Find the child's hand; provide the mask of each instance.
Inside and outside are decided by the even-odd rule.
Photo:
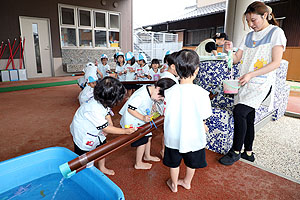
[[[226,40],[224,44],[224,49],[227,51],[232,50],[233,46],[233,43],[231,41],[227,40]]]
[[[138,129],[135,127],[131,128],[127,128],[123,130],[125,130],[125,134],[130,134],[136,131]]]
[[[143,120],[143,121],[148,122],[150,122],[151,121],[151,117],[153,116],[150,115],[144,115]]]
[[[124,70],[123,73],[126,74],[127,72],[127,70]]]

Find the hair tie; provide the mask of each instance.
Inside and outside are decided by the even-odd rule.
[[[272,18],[272,14],[271,16],[272,10],[272,8],[270,6],[266,5],[266,6],[268,10],[268,18],[267,16],[268,20],[271,20]]]
[[[216,33],[216,37],[220,37],[221,34],[220,33]]]

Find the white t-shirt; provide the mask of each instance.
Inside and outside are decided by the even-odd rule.
[[[135,80],[135,75],[136,69],[138,65],[139,64],[135,63],[132,65],[131,65],[127,63],[125,66],[126,71],[127,69],[126,80]],[[130,72],[130,70],[134,70],[134,72]]]
[[[118,78],[121,82],[122,81],[126,80],[126,74],[122,74],[121,77],[119,74],[121,71],[123,73],[125,70],[125,64],[122,66],[116,65],[116,73],[118,74]]]
[[[206,146],[206,136],[203,121],[212,115],[211,104],[209,97],[209,93],[198,85],[190,84],[176,84],[169,89],[165,91],[165,97],[164,101],[165,107],[164,116],[165,114],[164,125],[164,139],[165,144],[168,148],[177,149],[181,153],[185,153],[202,149]]]
[[[161,78],[170,78],[176,82],[176,84],[179,84],[179,82],[177,78],[171,73],[167,71],[166,71],[161,74]]]
[[[271,44],[272,48],[278,45],[283,46],[284,50],[285,51],[287,39],[286,38],[284,32],[281,28],[278,27],[274,32],[271,39]],[[269,26],[262,30],[258,32],[253,32],[252,40],[257,41],[262,39],[265,35],[269,33],[270,30],[274,27],[276,26],[272,25],[269,25]],[[240,44],[239,49],[244,50],[245,46],[246,48],[245,41],[247,36],[246,34],[243,38],[242,42]]]
[[[106,71],[110,71],[110,67],[107,63],[105,66],[101,63],[99,65],[98,63],[98,68],[103,75],[103,78],[109,75],[108,74]]]
[[[76,112],[73,118],[73,120],[70,126],[70,131],[73,137],[74,143],[82,150],[86,151],[90,151],[96,148],[100,144],[100,140],[102,142],[107,138],[102,134],[102,130],[108,126],[108,121],[104,118],[109,114],[109,109],[105,108],[102,104],[98,103],[93,97],[90,101],[81,105]]]
[[[133,109],[143,115],[147,115],[146,110],[147,109],[152,110],[153,101],[151,98],[147,88],[147,85],[144,85],[132,94],[131,96],[121,109],[119,113],[119,114],[123,116],[121,117],[120,124],[124,129],[125,125],[130,125],[132,124],[134,127],[138,127],[147,123],[135,117],[128,112],[128,109]]]
[[[155,71],[151,68],[149,71],[149,76],[150,74],[151,78],[152,81],[156,81],[160,79],[160,72],[159,68],[157,72],[153,72]]]
[[[147,63],[146,65],[142,67],[139,65],[137,66],[136,70],[136,74],[139,75],[149,75],[149,67]],[[147,77],[143,78],[138,77],[137,81],[138,80],[141,81],[145,80],[149,80],[148,79]]]
[[[79,100],[80,105],[84,104],[82,103],[87,103],[89,100],[93,98],[94,94],[94,88],[93,88],[88,85],[86,85],[86,86],[80,93],[78,98]]]

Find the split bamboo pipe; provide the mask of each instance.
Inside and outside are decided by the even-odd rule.
[[[124,135],[120,136],[105,144],[70,161],[60,166],[60,170],[64,177],[68,178],[82,170],[86,168],[88,163],[95,162],[96,162],[102,159],[106,156],[115,151],[141,138],[150,132],[156,130],[155,125],[151,127],[150,123],[146,123],[145,125],[141,126],[141,128],[129,135]],[[154,120],[154,122],[158,128],[159,127],[162,126],[164,121],[164,118],[165,117],[161,116]]]

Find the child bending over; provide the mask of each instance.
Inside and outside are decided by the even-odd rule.
[[[162,79],[156,82],[155,85],[145,85],[141,87],[141,88],[134,92],[119,112],[122,116],[120,123],[123,128],[126,125],[131,125],[134,127],[138,127],[145,124],[145,123],[150,122],[151,115],[147,115],[147,109],[152,110],[152,108],[154,101],[158,101],[163,100],[164,96],[164,91],[176,83],[172,80],[167,78],[166,79]],[[159,157],[155,157],[150,155],[151,141],[151,133],[147,134],[147,135],[131,144],[132,147],[137,147],[136,154],[136,158],[135,169],[150,169],[153,164],[143,162],[143,158],[146,161],[160,161]]]
[[[110,114],[110,108],[115,105],[123,99],[125,93],[125,89],[123,85],[116,79],[111,77],[105,77],[103,80],[97,81],[96,85],[94,89],[94,96],[91,100],[86,103],[82,104],[78,109],[75,114],[72,122],[70,126],[70,130],[73,137],[74,145],[76,154],[81,155],[90,151],[106,143],[106,134],[130,134],[136,130],[134,128],[126,129],[118,128],[114,126]],[[115,172],[105,167],[105,158],[99,161],[99,169],[104,173],[110,175],[114,175]]]
[[[205,155],[206,135],[207,128],[203,121],[212,114],[211,105],[208,92],[199,86],[192,83],[199,70],[199,57],[195,51],[189,50],[180,50],[177,55],[175,64],[177,72],[181,79],[180,83],[165,91],[165,97],[164,102],[165,106],[164,133],[165,152],[164,153],[163,164],[170,168],[170,179],[166,182],[172,192],[177,192],[177,186],[180,185],[186,189],[190,189],[192,179],[197,168],[203,168],[207,166]],[[179,168],[182,158],[186,166],[186,174],[183,179],[179,179]]]

